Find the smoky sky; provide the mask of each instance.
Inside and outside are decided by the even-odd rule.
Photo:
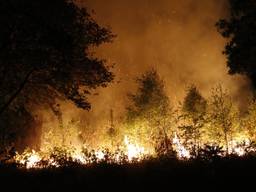
[[[99,95],[91,97],[92,107],[91,115],[97,117],[107,117],[109,108],[114,108],[115,114],[120,114],[125,108],[127,100],[126,94],[135,90],[134,78],[152,67],[156,68],[166,84],[166,90],[172,103],[176,103],[181,100],[184,95],[184,91],[189,84],[195,84],[205,97],[209,96],[212,87],[220,83],[226,88],[228,88],[234,99],[244,102],[241,98],[246,98],[248,94],[249,84],[245,78],[240,76],[229,76],[225,57],[222,53],[225,45],[225,40],[218,34],[215,24],[219,19],[228,16],[228,5],[226,0],[116,0],[78,0],[79,5],[87,7],[93,18],[101,25],[109,27],[113,33],[117,35],[112,43],[103,45],[95,50],[95,55],[106,60],[108,64],[115,64],[113,71],[116,75],[115,82],[107,88],[98,90]]]

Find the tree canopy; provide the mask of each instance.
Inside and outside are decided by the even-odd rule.
[[[200,116],[206,112],[206,99],[204,99],[200,93],[195,85],[192,85],[188,88],[187,93],[184,99],[183,106],[183,111],[196,118],[199,116]]]
[[[195,85],[191,85],[187,90],[183,103],[182,108],[182,113],[179,118],[182,120],[182,124],[180,127],[181,131],[182,129],[183,135],[182,133],[186,145],[192,146],[195,148],[192,150],[196,156],[200,147],[201,139],[201,138],[203,134],[203,130],[202,130],[206,123],[206,119],[207,105],[207,101],[201,94]]]
[[[44,103],[51,102],[58,96],[72,101],[79,107],[85,109],[89,109],[90,105],[86,98],[91,89],[101,86],[105,86],[113,80],[113,75],[105,64],[103,60],[92,57],[89,51],[89,47],[99,45],[102,43],[111,41],[113,37],[112,33],[107,29],[98,25],[90,16],[85,8],[79,8],[72,0],[4,0],[0,2],[0,24],[2,27],[0,31],[0,102],[0,112],[4,111],[14,102],[20,101],[22,104],[27,103]]]
[[[156,70],[152,69],[142,74],[140,78],[139,76],[136,81],[138,85],[138,89],[136,93],[134,94],[130,94],[129,96],[130,100],[132,103],[128,108],[129,118],[134,119],[132,118],[143,117],[149,120],[154,116],[154,112],[160,119],[164,117],[159,115],[161,114],[166,115],[170,109],[169,99],[165,92],[163,79],[161,79]]]
[[[87,98],[91,91],[101,86],[105,86],[113,80],[113,75],[109,66],[106,65],[105,61],[94,57],[90,52],[91,48],[106,42],[111,42],[114,36],[109,29],[99,26],[88,13],[86,9],[79,7],[71,0],[2,0],[0,3],[0,24],[1,28],[0,33],[0,134],[3,141],[11,135],[22,137],[20,140],[24,142],[32,132],[41,133],[33,129],[41,127],[34,124],[41,121],[33,115],[33,110],[40,106],[46,106],[51,108],[56,116],[56,99],[67,100],[72,101],[77,107],[89,110],[90,104]],[[32,137],[35,142],[35,133]]]
[[[228,64],[230,74],[236,74],[236,73],[245,75],[250,78],[253,84],[254,88],[256,88],[256,35],[256,0],[229,0],[230,8],[230,14],[229,18],[218,20],[217,27],[222,36],[226,38],[229,41],[226,45],[224,53],[227,57],[227,66]]]
[[[232,149],[232,145],[234,134],[234,133],[239,125],[238,122],[238,111],[237,107],[233,104],[231,97],[225,89],[224,91],[223,86],[219,85],[212,89],[209,113],[208,115],[211,120],[211,130],[213,138],[220,143],[223,142],[225,143],[226,150],[227,154]]]
[[[141,140],[145,139],[144,143],[146,143],[156,147],[155,151],[162,153],[162,152],[166,153],[173,152],[170,146],[170,142],[168,132],[171,126],[172,112],[169,99],[165,91],[165,87],[164,82],[159,75],[155,69],[152,69],[147,71],[139,77],[136,80],[138,87],[137,91],[133,94],[129,94],[130,101],[130,105],[127,109],[127,122],[131,127],[134,134]]]

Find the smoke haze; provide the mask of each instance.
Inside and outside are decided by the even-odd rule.
[[[239,98],[246,98],[249,94],[250,86],[247,80],[240,76],[232,76],[228,75],[228,70],[225,63],[225,57],[222,53],[225,45],[225,40],[218,34],[215,24],[219,19],[227,15],[227,0],[209,0],[205,1],[199,0],[114,0],[79,0],[78,3],[88,9],[97,22],[101,25],[110,27],[113,33],[117,35],[113,43],[104,45],[97,49],[95,54],[99,57],[107,60],[108,64],[116,64],[113,71],[116,76],[115,82],[107,88],[98,90],[99,95],[91,97],[92,109],[90,113],[92,118],[108,118],[110,108],[114,109],[115,114],[120,114],[124,111],[127,100],[126,96],[127,92],[131,92],[135,89],[134,78],[152,67],[156,68],[159,73],[166,83],[166,90],[173,104],[183,99],[185,87],[192,83],[196,85],[204,96],[208,96],[212,87],[219,83],[229,90],[234,99],[242,104],[246,101]]]

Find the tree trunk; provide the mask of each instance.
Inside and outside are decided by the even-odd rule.
[[[228,138],[227,132],[224,133],[226,145],[226,155],[230,154],[229,153],[229,149]]]
[[[28,73],[25,77],[25,78],[21,84],[20,85],[20,86],[10,98],[0,109],[0,115],[2,115],[5,111],[17,97],[21,92],[25,86],[29,79],[31,75],[34,71],[34,69],[32,69],[32,70],[28,72]]]
[[[230,147],[233,153],[233,136],[231,131],[230,135],[230,139],[231,145]]]
[[[3,127],[2,132],[2,136],[1,140],[2,140],[1,144],[1,148],[5,149],[3,148],[5,148],[6,140],[6,129],[7,128]]]
[[[168,137],[164,129],[164,135],[165,139],[164,137],[166,149],[166,153],[169,153],[169,148]]]
[[[169,152],[169,147],[168,136],[165,129],[166,124],[165,126],[166,123],[164,121],[164,126],[162,126],[163,131],[164,135],[164,138],[165,148],[167,155]]]
[[[62,139],[62,146],[66,145],[65,144],[65,141],[64,128],[62,113],[58,105],[56,108],[56,106],[50,105],[50,107],[56,117],[57,117],[60,129],[61,129]]]

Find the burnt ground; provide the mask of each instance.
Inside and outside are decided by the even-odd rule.
[[[184,161],[179,161],[175,159],[162,159],[148,160],[144,162],[131,164],[122,165],[102,163],[88,166],[83,166],[74,164],[63,168],[31,169],[29,170],[18,168],[14,165],[2,165],[0,169],[0,191],[19,191],[57,191],[121,191],[177,191],[185,189],[191,191],[219,191],[224,188],[229,190],[234,189],[238,189],[243,186],[243,192],[247,188],[256,187],[256,157],[229,157],[227,158],[217,159],[209,161],[196,160]],[[256,191],[253,188],[249,191]]]

